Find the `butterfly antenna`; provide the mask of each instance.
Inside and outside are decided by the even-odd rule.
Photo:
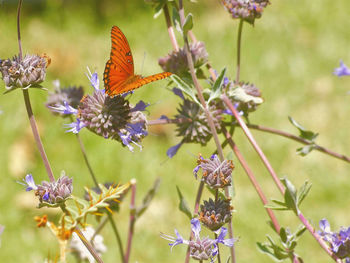
[[[144,61],[145,63],[146,56],[146,52],[144,52],[143,60],[141,68],[141,72],[140,70],[141,74],[142,75],[143,75]]]

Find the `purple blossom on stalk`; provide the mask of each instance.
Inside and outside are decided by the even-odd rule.
[[[109,97],[104,90],[99,90],[99,80],[96,72],[92,74],[88,67],[88,72],[87,76],[94,89],[93,95],[88,94],[81,99],[77,110],[73,109],[67,102],[62,106],[58,106],[54,109],[59,112],[68,114],[71,113],[75,114],[77,118],[75,122],[64,125],[68,128],[67,132],[79,133],[80,130],[85,127],[94,133],[107,139],[113,139],[119,141],[131,151],[135,148],[131,145],[133,144],[139,146],[141,150],[142,148],[139,143],[143,137],[148,136],[147,127],[147,121],[146,117],[142,112],[150,105],[140,100],[135,106],[130,105],[128,100],[125,99],[125,96],[119,96]]]
[[[188,245],[190,249],[190,255],[193,259],[200,260],[208,260],[210,259],[213,263],[215,257],[218,253],[218,249],[217,246],[219,242],[227,246],[233,246],[235,239],[223,239],[228,231],[224,228],[221,229],[221,232],[218,238],[214,240],[207,237],[201,238],[200,236],[201,228],[200,221],[195,218],[191,220],[191,229],[194,235],[193,240],[186,240],[180,235],[176,229],[175,230],[176,238],[165,234],[161,232],[161,237],[171,242],[169,245],[172,248],[177,245],[182,244]]]
[[[333,253],[340,258],[346,260],[346,262],[350,262],[350,227],[346,228],[340,228],[342,229],[338,232],[332,232],[328,220],[324,219],[323,219],[319,221],[319,226],[321,230],[322,231],[318,231],[319,235],[328,243]]]
[[[333,74],[339,77],[344,76],[349,76],[350,74],[350,69],[344,64],[342,60],[340,60],[340,66],[334,70]]]
[[[56,106],[47,106],[53,111],[62,114],[72,114],[76,115],[78,112],[78,110],[69,105],[67,101],[63,101],[63,105],[56,104]]]
[[[27,174],[24,180],[23,178],[23,181],[25,182],[17,182],[19,183],[25,186],[26,186],[26,191],[37,190],[38,188],[34,181],[32,174]]]

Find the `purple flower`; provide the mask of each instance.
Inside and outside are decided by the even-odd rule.
[[[181,90],[178,88],[173,88],[172,90],[174,94],[178,96],[184,100],[185,99],[183,94]]]
[[[179,143],[169,148],[166,153],[169,158],[172,158],[177,152],[182,145],[184,143],[182,142]]]
[[[190,249],[190,256],[197,260],[206,260],[210,259],[214,263],[214,257],[218,254],[217,244],[221,243],[227,246],[233,246],[235,239],[224,239],[228,229],[222,228],[221,232],[218,238],[214,240],[207,237],[201,238],[200,236],[201,228],[200,221],[195,218],[191,220],[191,229],[194,235],[193,240],[186,240],[180,235],[176,229],[175,230],[176,238],[165,234],[161,232],[161,237],[172,242],[168,244],[172,248],[177,245],[182,244],[188,245]]]
[[[76,120],[76,122],[73,122],[69,124],[65,124],[63,125],[67,128],[71,128],[65,132],[71,132],[75,134],[79,133],[82,128],[86,127],[86,124],[82,122],[81,121],[78,117]]]
[[[333,74],[339,77],[344,76],[349,76],[350,74],[350,69],[344,64],[342,60],[340,60],[340,66],[334,70]]]
[[[24,183],[20,182],[17,182],[25,186],[27,186],[26,189],[26,191],[37,190],[38,188],[34,181],[32,174],[27,174],[25,178],[24,180],[23,178]]]
[[[97,74],[95,71],[92,75],[90,70],[87,66],[88,74],[86,74],[91,84],[97,92],[98,89],[99,91],[99,79]]]
[[[141,100],[135,105],[135,107],[131,109],[131,112],[136,111],[145,111],[146,107],[147,107],[151,104],[146,103]]]
[[[325,219],[321,219],[323,220],[320,220],[319,224],[321,231],[318,231],[319,235],[328,243],[331,249],[338,257],[342,259],[346,259],[346,263],[350,261],[350,227],[346,228],[340,228],[342,229],[338,232],[332,232],[330,226],[329,222]]]
[[[78,110],[69,105],[67,101],[63,101],[63,105],[57,104],[55,105],[57,106],[47,106],[53,111],[62,114],[72,114],[76,115],[78,112]]]
[[[163,119],[168,120],[170,119],[165,115],[161,115],[159,118],[159,120]]]

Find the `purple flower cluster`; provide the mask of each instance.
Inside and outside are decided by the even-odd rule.
[[[70,178],[63,173],[59,179],[53,182],[42,181],[41,185],[35,184],[33,177],[31,174],[26,175],[25,180],[24,178],[24,183],[20,182],[21,184],[26,186],[26,191],[34,190],[36,195],[39,196],[40,203],[44,202],[52,204],[58,204],[65,201],[71,194],[73,189],[72,178]]]
[[[206,260],[210,259],[213,263],[215,257],[218,253],[218,244],[220,243],[226,245],[224,246],[232,247],[236,239],[233,238],[229,239],[224,239],[227,233],[227,229],[223,227],[216,232],[218,235],[217,239],[211,239],[208,237],[201,238],[200,236],[201,228],[200,221],[195,218],[191,220],[191,229],[194,235],[193,240],[186,240],[180,235],[176,229],[175,230],[176,238],[166,234],[162,233],[161,237],[167,240],[173,242],[168,244],[172,248],[177,245],[182,244],[188,245],[190,249],[190,256],[197,260]]]
[[[147,136],[147,121],[146,116],[142,113],[149,104],[147,104],[141,101],[134,106],[130,105],[128,100],[124,99],[126,95],[116,96],[112,98],[105,94],[104,89],[100,90],[99,87],[100,82],[97,73],[93,73],[92,75],[90,71],[88,77],[95,92],[91,95],[84,95],[76,109],[66,101],[62,103],[48,107],[53,111],[62,114],[70,114],[76,116],[76,121],[65,125],[68,129],[67,132],[78,133],[85,127],[94,133],[105,138],[113,139],[119,141],[131,151],[134,149],[133,145],[137,145],[141,150],[142,146],[139,143],[143,137]]]
[[[344,76],[350,76],[350,69],[344,64],[342,60],[340,61],[340,65],[337,69],[336,67],[333,74],[339,77]]]
[[[342,228],[339,232],[332,232],[330,226],[329,222],[325,219],[321,219],[319,223],[319,228],[320,226],[321,231],[318,231],[319,234],[323,239],[325,241],[329,244],[332,251],[334,253],[340,258],[345,260],[346,263],[350,263],[350,227],[346,228]]]

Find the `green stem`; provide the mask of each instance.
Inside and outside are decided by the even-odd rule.
[[[236,83],[238,84],[240,76],[240,72],[241,58],[241,40],[243,24],[243,19],[241,19],[239,23],[238,33],[237,42],[237,66],[236,79]]]

